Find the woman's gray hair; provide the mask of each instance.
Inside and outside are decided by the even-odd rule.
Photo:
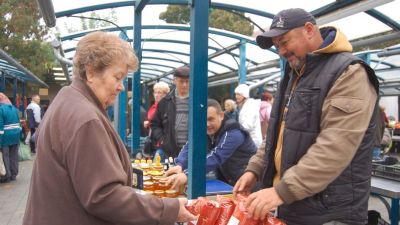
[[[158,81],[155,85],[154,83],[153,90],[158,89],[163,90],[161,91],[165,91],[166,94],[170,92],[170,89],[168,84],[162,81],[159,82]]]
[[[225,99],[225,103],[227,103],[232,106],[233,110],[236,110],[237,108],[236,102],[231,99],[227,99],[226,101]]]
[[[78,42],[75,55],[73,59],[73,71],[74,77],[87,80],[86,74],[86,70],[90,68],[99,73],[117,61],[125,61],[129,71],[136,71],[138,67],[138,60],[131,46],[125,41],[113,34],[97,31],[86,35]]]

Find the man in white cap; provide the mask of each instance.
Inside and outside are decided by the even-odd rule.
[[[257,148],[262,144],[262,135],[260,121],[260,117],[259,113],[261,101],[249,97],[249,86],[245,84],[241,84],[236,87],[235,92],[235,96],[238,107],[238,114],[239,112],[238,120],[240,125],[247,131],[248,131],[251,137]]]
[[[367,215],[370,184],[373,137],[376,127],[377,98],[379,85],[373,70],[360,59],[351,54],[352,46],[342,33],[337,28],[327,27],[319,29],[313,16],[302,9],[288,9],[280,12],[273,18],[270,30],[257,37],[257,43],[263,50],[275,46],[281,56],[287,60],[283,77],[280,83],[272,109],[265,146],[260,148],[256,155],[252,157],[244,174],[235,185],[233,193],[249,192],[258,178],[263,184],[263,189],[249,195],[246,206],[248,214],[254,218],[264,218],[269,211],[277,207],[278,216],[290,225],[331,224],[343,224],[362,225],[367,224]]]

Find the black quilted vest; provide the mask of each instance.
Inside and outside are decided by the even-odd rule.
[[[370,81],[378,92],[379,84],[374,72],[371,68],[358,58],[349,53],[341,53],[337,54],[311,54],[307,56],[305,72],[299,80],[290,102],[288,112],[285,118],[286,123],[284,133],[283,146],[281,158],[281,174],[297,163],[315,141],[320,132],[320,124],[322,107],[326,96],[333,84],[349,65],[359,63],[365,67]],[[367,210],[370,187],[371,166],[373,142],[373,138],[376,128],[376,113],[378,108],[376,103],[374,114],[370,120],[368,128],[356,154],[350,164],[324,191],[315,195],[288,205],[279,206],[279,216],[288,222],[288,225],[298,224],[307,225],[317,225],[334,220],[350,224],[363,225],[367,223]],[[285,74],[280,84],[272,111],[269,123],[266,148],[267,169],[264,174],[263,182],[265,187],[271,187],[273,178],[276,173],[274,162],[275,151],[283,109],[288,100],[291,86],[295,76],[287,65]]]

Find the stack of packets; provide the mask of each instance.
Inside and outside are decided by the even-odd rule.
[[[279,219],[270,214],[263,220],[255,220],[252,218],[248,218],[247,214],[245,210],[245,203],[246,197],[239,195],[235,202],[231,199],[223,196],[217,196],[216,201],[208,199],[204,197],[199,197],[198,199],[189,201],[186,207],[188,210],[190,212],[198,217],[197,221],[193,221],[188,223],[188,225],[287,225]]]

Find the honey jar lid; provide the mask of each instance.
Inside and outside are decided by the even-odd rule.
[[[148,185],[152,185],[155,184],[151,181],[147,181],[143,182],[143,185],[150,186]]]
[[[172,189],[164,191],[168,194],[175,194],[178,192],[176,190]]]

